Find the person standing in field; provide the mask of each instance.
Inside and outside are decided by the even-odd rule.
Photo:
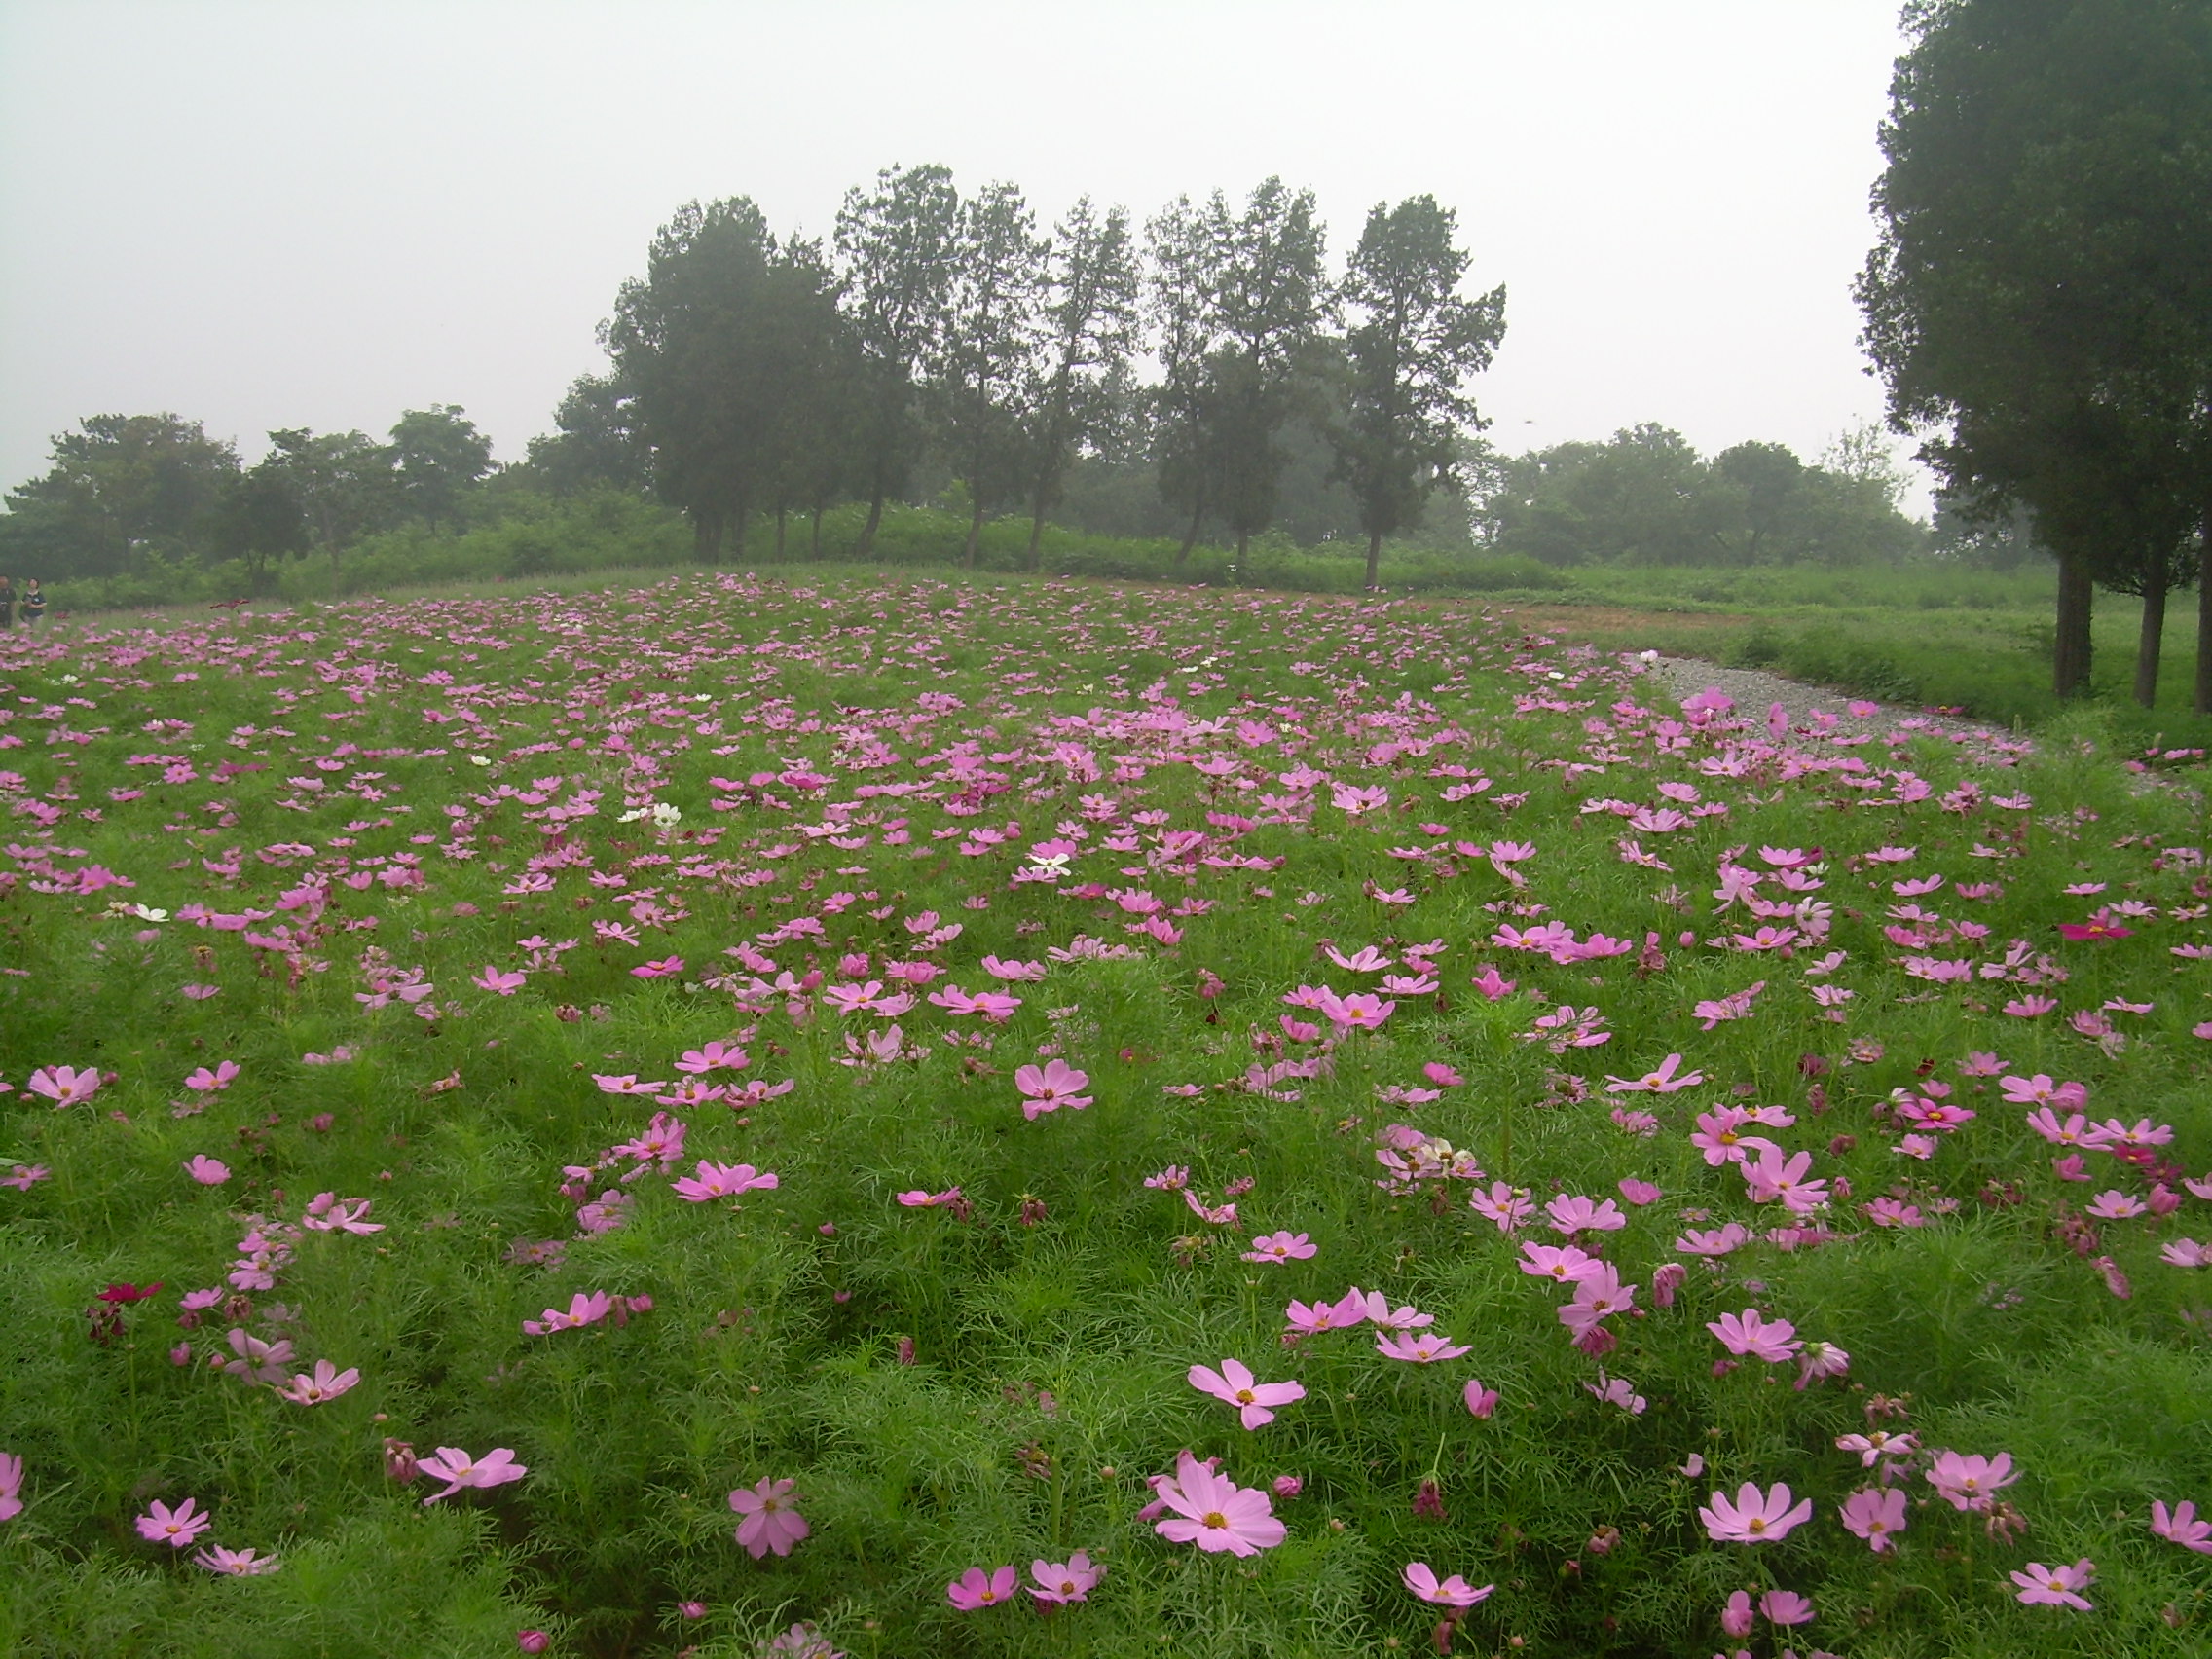
[[[34,628],[45,614],[47,601],[38,579],[28,578],[19,604],[26,626]]]
[[[8,577],[0,574],[0,629],[13,628],[17,596]]]

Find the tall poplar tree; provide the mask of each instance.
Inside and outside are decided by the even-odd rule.
[[[1036,237],[1034,216],[1017,186],[998,181],[963,202],[952,250],[952,275],[944,327],[931,366],[932,388],[949,457],[969,494],[970,515],[963,563],[974,565],[984,515],[1000,498],[1018,487],[1020,428],[1017,395],[1032,352],[1042,292],[1047,245]]]
[[[1337,474],[1350,485],[1359,502],[1361,528],[1369,535],[1366,585],[1376,585],[1382,538],[1418,521],[1433,489],[1453,482],[1462,435],[1484,429],[1463,382],[1489,365],[1504,331],[1504,287],[1470,299],[1458,293],[1470,257],[1454,245],[1456,214],[1425,195],[1372,208],[1339,292],[1356,318],[1345,339],[1348,372],[1346,418],[1334,435],[1338,453]]]
[[[1045,514],[1054,502],[1071,459],[1079,448],[1103,436],[1121,416],[1123,381],[1139,339],[1139,272],[1128,213],[1119,205],[1100,213],[1086,195],[1055,227],[1051,241],[1036,350],[1031,360],[1024,401],[1032,520],[1026,559],[1031,570],[1039,566]]]
[[[864,557],[871,548],[887,495],[902,476],[914,446],[916,431],[915,388],[920,372],[939,348],[943,332],[953,273],[952,250],[959,228],[959,198],[948,169],[940,165],[881,170],[872,193],[850,190],[837,216],[834,240],[841,270],[843,301],[865,363],[864,412],[859,439],[869,507],[855,552]]]
[[[2092,586],[2100,574],[2142,573],[2173,552],[2157,539],[2164,512],[2113,510],[2162,472],[2153,456],[2188,454],[2193,463],[2175,486],[2193,497],[2200,531],[2199,571],[2212,573],[2212,6],[2176,0],[1910,0],[1902,18],[1913,43],[1898,64],[1881,142],[1889,164],[1873,194],[1883,235],[1856,284],[1869,351],[1887,381],[1892,425],[1930,434],[1921,452],[1944,476],[1951,497],[1993,514],[2024,502],[2061,566],[2053,684],[2065,696],[2087,683]],[[2200,614],[2199,704],[2212,700],[2212,590]],[[2140,531],[2125,549],[2111,545],[2116,522]]]

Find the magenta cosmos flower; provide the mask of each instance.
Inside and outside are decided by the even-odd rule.
[[[422,1500],[427,1506],[465,1488],[489,1488],[523,1479],[528,1467],[515,1462],[512,1449],[497,1448],[477,1459],[461,1448],[439,1447],[433,1456],[418,1460],[419,1471],[449,1483],[443,1490]]]
[[[1710,1506],[1700,1506],[1699,1515],[1713,1540],[1755,1543],[1778,1540],[1813,1516],[1811,1500],[1801,1500],[1792,1508],[1790,1488],[1778,1483],[1762,1494],[1756,1485],[1748,1482],[1741,1486],[1733,1503],[1720,1492],[1712,1493]]]
[[[188,1497],[173,1509],[159,1500],[150,1503],[148,1513],[136,1518],[134,1525],[140,1537],[180,1549],[188,1546],[213,1523],[207,1512],[196,1510],[196,1499]]]
[[[1200,1550],[1248,1557],[1284,1542],[1288,1530],[1272,1515],[1272,1500],[1263,1490],[1241,1488],[1207,1468],[1187,1450],[1179,1454],[1176,1476],[1156,1483],[1157,1499],[1175,1514],[1155,1523],[1155,1530],[1171,1541],[1196,1543]]]
[[[303,1405],[317,1405],[341,1396],[358,1384],[360,1375],[357,1368],[348,1368],[341,1373],[328,1358],[316,1361],[312,1374],[295,1374],[286,1386],[276,1389],[281,1397]]]
[[[2198,1519],[2193,1501],[2182,1501],[2169,1512],[2164,1502],[2155,1500],[2152,1505],[2152,1532],[2199,1554],[2212,1555],[2212,1521]],[[5,1469],[0,1467],[0,1493],[5,1491]],[[0,1465],[4,1465],[5,1459],[0,1457]]]
[[[1964,1511],[1989,1508],[1995,1493],[2019,1479],[2008,1452],[1989,1458],[1943,1450],[1936,1453],[1925,1477],[1954,1508]]]
[[[1894,1547],[1894,1537],[1907,1528],[1907,1499],[1901,1488],[1857,1490],[1845,1501],[1838,1512],[1846,1529],[1865,1541],[1874,1553],[1885,1553]]]
[[[1407,1589],[1423,1601],[1437,1604],[1461,1609],[1475,1605],[1493,1593],[1494,1584],[1472,1588],[1459,1574],[1439,1581],[1428,1564],[1416,1562],[1407,1565],[1402,1570],[1402,1579]]]
[[[764,1478],[752,1488],[734,1490],[727,1494],[730,1508],[745,1517],[733,1533],[736,1541],[757,1560],[772,1551],[780,1557],[790,1555],[795,1544],[810,1535],[810,1526],[792,1505],[795,1480]]]
[[[1041,1604],[1071,1604],[1083,1602],[1103,1577],[1105,1569],[1092,1564],[1085,1551],[1078,1550],[1064,1563],[1050,1563],[1041,1559],[1033,1561],[1031,1570],[1035,1583],[1029,1593]]]
[[[195,1564],[216,1573],[233,1576],[256,1576],[276,1572],[280,1564],[275,1556],[263,1556],[253,1549],[232,1550],[219,1546],[210,1546],[199,1552],[192,1558]]]
[[[1239,1408],[1240,1420],[1245,1430],[1253,1430],[1274,1419],[1274,1412],[1270,1408],[1303,1399],[1307,1390],[1297,1382],[1259,1383],[1251,1370],[1237,1359],[1228,1358],[1219,1372],[1202,1365],[1192,1365],[1186,1377],[1192,1386]]]
[[[23,1464],[20,1456],[0,1453],[0,1521],[7,1521],[21,1513],[23,1506],[19,1495],[23,1474]],[[2186,1512],[2190,1506],[2186,1504],[2182,1507]]]
[[[2083,1558],[2069,1566],[2050,1567],[2031,1562],[2025,1569],[2010,1573],[2010,1580],[2018,1587],[2017,1600],[2024,1604],[2065,1605],[2080,1610],[2093,1610],[2093,1604],[2078,1593],[2094,1581],[2094,1567],[2089,1559]]]
[[[1080,1092],[1088,1085],[1088,1073],[1068,1066],[1062,1059],[1054,1058],[1042,1068],[1032,1064],[1019,1067],[1015,1074],[1015,1086],[1023,1096],[1022,1105],[1025,1118],[1033,1120],[1040,1115],[1063,1107],[1079,1111],[1092,1103],[1092,1097]]]
[[[1279,1231],[1272,1235],[1254,1236],[1252,1250],[1242,1253],[1241,1260],[1257,1264],[1284,1264],[1292,1260],[1309,1259],[1318,1252],[1307,1234]]]
[[[1406,1331],[1387,1338],[1379,1337],[1376,1346],[1378,1352],[1386,1358],[1412,1363],[1427,1364],[1457,1358],[1471,1351],[1471,1346],[1454,1344],[1438,1333]]]
[[[1018,1584],[1018,1575],[1014,1567],[1008,1565],[989,1570],[979,1567],[970,1567],[956,1580],[947,1585],[946,1598],[952,1606],[961,1610],[976,1610],[1007,1601],[1014,1597]]]

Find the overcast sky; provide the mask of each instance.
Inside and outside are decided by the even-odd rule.
[[[1897,35],[1897,0],[1255,0],[680,4],[657,0],[0,0],[0,486],[43,472],[52,435],[92,413],[176,411],[258,457],[273,426],[387,431],[403,408],[461,403],[510,461],[541,430],[570,380],[603,365],[593,331],[672,208],[689,199],[750,194],[777,227],[827,233],[844,190],[891,164],[946,163],[964,186],[1010,178],[1047,217],[1085,192],[1147,215],[1180,192],[1242,194],[1270,172],[1317,191],[1338,263],[1371,204],[1427,191],[1457,210],[1473,286],[1507,285],[1507,337],[1477,396],[1508,451],[1660,421],[1710,453],[1745,438],[1780,439],[1811,459],[1843,428],[1881,413],[1881,387],[1864,373],[1849,284],[1873,238],[1867,203]]]

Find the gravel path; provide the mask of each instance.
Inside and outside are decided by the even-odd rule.
[[[1845,715],[1851,694],[1800,683],[1758,670],[1725,667],[1696,658],[1659,656],[1652,670],[1679,701],[1711,687],[1734,699],[1739,712],[1756,718],[1778,702],[1788,710],[1792,725],[1806,721],[1815,711],[1824,711],[1850,721],[1855,728],[1885,733],[1904,728],[1946,736],[1956,742],[2032,746],[2028,740],[2008,729],[1961,718],[1881,705],[1878,713],[1862,720]]]

